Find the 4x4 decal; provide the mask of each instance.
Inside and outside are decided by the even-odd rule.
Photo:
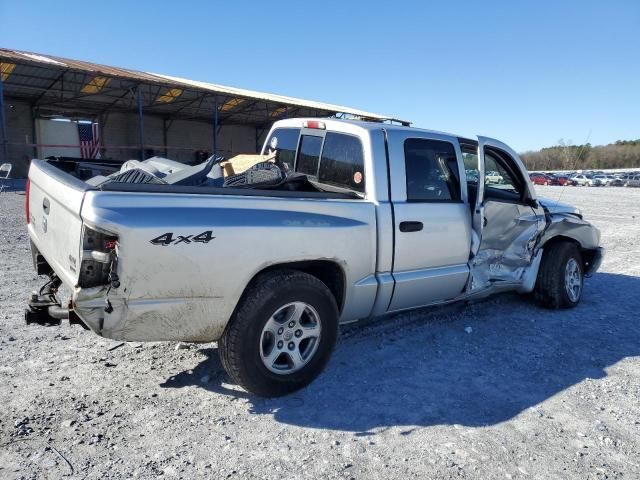
[[[212,235],[212,231],[206,231],[196,235],[177,235],[174,237],[174,232],[167,232],[149,241],[151,244],[165,246],[170,245],[198,243],[207,243],[216,238]]]

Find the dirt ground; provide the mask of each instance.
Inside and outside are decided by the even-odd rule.
[[[33,273],[24,221],[23,194],[0,193],[0,478],[172,478],[314,479],[325,478],[386,479],[398,478],[539,479],[640,479],[640,189],[616,188],[537,187],[541,195],[575,204],[600,228],[607,254],[600,273],[587,280],[581,306],[571,311],[544,311],[526,297],[507,294],[470,305],[422,310],[344,329],[335,353],[325,373],[307,389],[284,398],[265,400],[249,395],[229,383],[217,357],[215,343],[176,350],[176,344],[118,344],[75,327],[25,327],[22,313],[28,293],[44,282]]]

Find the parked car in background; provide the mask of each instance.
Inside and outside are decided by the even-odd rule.
[[[578,184],[567,175],[557,174],[555,175],[554,176],[555,184],[562,186],[575,186]]]
[[[504,179],[502,175],[495,171],[487,171],[485,175],[485,182],[488,184],[500,184],[504,182]]]
[[[617,176],[614,176],[609,185],[609,186],[620,187],[624,186],[626,182],[626,179],[621,175]]]
[[[591,186],[593,185],[593,181],[590,177],[585,174],[578,174],[571,178],[578,186]]]
[[[596,180],[597,180],[602,183],[602,185],[606,186],[610,186],[611,182],[616,178],[612,175],[600,174],[598,174],[593,177],[595,181]]]
[[[625,185],[627,187],[640,187],[640,174],[632,176],[631,176],[627,178]]]
[[[530,174],[530,178],[533,184],[538,185],[556,185],[558,184],[555,178],[546,174],[540,173],[534,173]]]

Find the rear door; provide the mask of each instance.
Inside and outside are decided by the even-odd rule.
[[[87,184],[42,161],[34,160],[29,171],[28,214],[28,228],[31,239],[39,251],[65,284],[72,289],[77,283],[81,261],[80,254],[82,234],[82,221],[80,214],[83,199]]]
[[[395,286],[389,309],[391,311],[429,304],[453,298],[461,293],[468,277],[468,262],[471,234],[471,216],[467,201],[467,194],[464,180],[465,176],[460,149],[455,139],[447,136],[422,132],[391,129],[388,133],[389,157],[391,168],[391,195],[393,200],[395,237],[393,274]]]

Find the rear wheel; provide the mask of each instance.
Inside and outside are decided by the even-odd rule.
[[[303,272],[289,270],[266,273],[257,278],[243,298],[219,342],[219,352],[223,366],[234,381],[250,392],[267,397],[284,395],[304,387],[316,378],[326,365],[336,342],[338,326],[338,309],[334,298],[327,286],[317,278]]]
[[[545,248],[534,292],[536,300],[543,306],[554,309],[575,307],[579,302],[582,294],[584,279],[583,264],[580,252],[575,244],[568,242],[559,242]]]

